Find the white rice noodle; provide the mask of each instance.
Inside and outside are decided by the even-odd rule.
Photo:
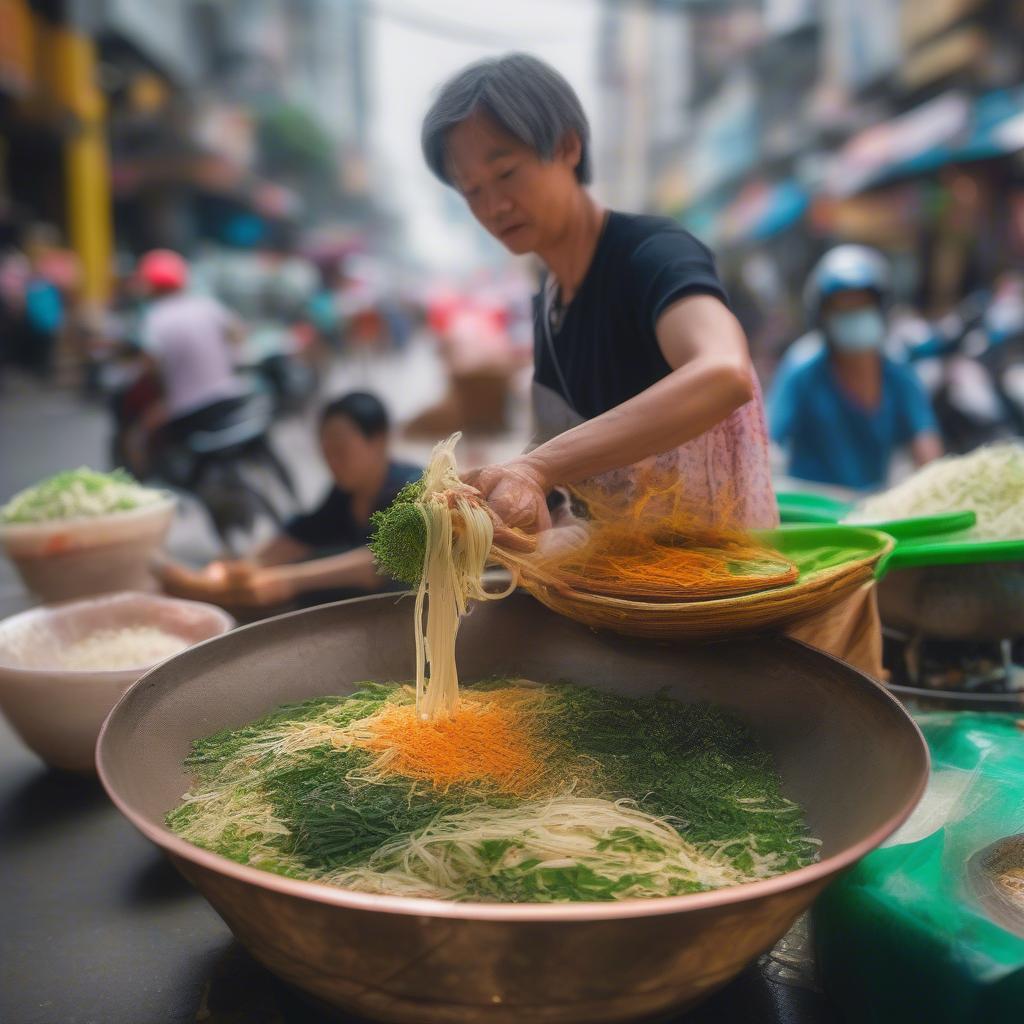
[[[422,575],[416,598],[414,621],[417,660],[416,683],[417,715],[426,720],[452,713],[458,705],[458,678],[455,657],[455,643],[461,616],[467,613],[469,600],[490,600],[502,598],[515,589],[516,579],[505,591],[490,593],[484,589],[482,581],[493,539],[493,526],[490,516],[458,477],[454,449],[461,435],[456,434],[435,447],[424,476],[424,493],[417,503],[423,513],[426,526],[426,548]]]
[[[900,484],[883,493],[864,500],[846,522],[879,522],[959,511],[974,511],[978,520],[970,535],[981,540],[1024,540],[1024,445],[1017,442],[1005,442],[981,448],[965,456],[949,456],[926,465]]]
[[[59,660],[62,667],[77,670],[115,670],[131,668],[145,668],[181,652],[189,646],[189,642],[180,636],[152,626],[131,626],[114,629],[100,629],[71,644],[59,653]]]
[[[615,898],[661,897],[673,893],[673,883],[712,889],[769,877],[786,869],[779,855],[757,853],[753,837],[740,837],[700,850],[682,838],[669,821],[642,812],[630,801],[564,796],[543,803],[532,802],[509,810],[483,806],[441,817],[413,835],[399,837],[376,850],[365,865],[335,872],[319,879],[329,884],[374,893],[466,900],[469,881],[535,861],[524,870],[542,872],[547,868],[586,867],[608,880],[625,880]],[[485,859],[482,851],[497,842],[508,845],[497,861]],[[752,866],[741,870],[732,859],[740,849],[751,857]]]

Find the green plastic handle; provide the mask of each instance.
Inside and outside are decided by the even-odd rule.
[[[851,525],[886,532],[898,540],[928,536],[968,529],[975,524],[976,516],[972,511],[963,511],[882,521],[847,521],[846,517],[854,510],[854,506],[813,494],[782,493],[778,497],[781,523],[792,524]]]
[[[882,559],[876,570],[876,578],[880,580],[892,569],[949,565],[1019,562],[1024,562],[1024,540],[1000,541],[974,541],[950,538],[940,540],[932,538],[913,541],[899,542],[888,556]]]
[[[887,533],[898,541],[902,541],[953,533],[969,529],[976,524],[976,514],[972,511],[961,511],[882,522],[860,523],[855,524]]]
[[[801,523],[836,524],[851,511],[853,506],[849,503],[811,492],[780,492],[776,495],[780,512],[780,517],[783,523]]]

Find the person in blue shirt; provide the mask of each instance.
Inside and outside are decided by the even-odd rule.
[[[877,251],[860,245],[841,245],[827,252],[812,272],[804,295],[809,319],[820,344],[808,344],[780,365],[768,399],[768,417],[772,440],[787,450],[789,477],[858,491],[885,486],[893,454],[908,447],[917,466],[941,456],[943,447],[928,396],[912,369],[889,358],[882,351],[888,328],[889,272],[885,259]]]

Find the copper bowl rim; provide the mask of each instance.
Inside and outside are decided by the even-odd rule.
[[[705,892],[666,897],[606,902],[538,904],[509,904],[449,901],[419,897],[401,897],[358,892],[320,883],[297,880],[241,864],[191,844],[162,826],[155,826],[120,797],[107,772],[105,742],[108,728],[120,709],[153,672],[168,664],[154,666],[125,692],[105,720],[99,734],[96,749],[96,771],[107,796],[136,829],[171,856],[233,880],[282,895],[345,909],[421,917],[501,922],[554,922],[569,923],[653,917],[705,910],[766,898],[824,881],[848,867],[879,846],[907,820],[924,793],[930,772],[930,754],[921,729],[899,701],[880,683],[829,654],[815,651],[857,673],[899,711],[916,735],[923,762],[911,800],[860,841],[823,860],[770,878]],[[380,600],[377,594],[343,603],[358,603]],[[259,621],[233,630],[232,635],[262,625]],[[190,648],[188,653],[220,639],[215,636]],[[275,617],[274,621],[304,614],[302,610]]]

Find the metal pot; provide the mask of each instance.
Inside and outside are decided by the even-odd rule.
[[[771,639],[706,646],[659,646],[596,633],[553,614],[523,595],[476,607],[462,624],[457,652],[464,680],[505,674],[543,681],[565,680],[639,695],[665,688],[684,702],[708,701],[734,710],[774,754],[788,794],[805,808],[811,828],[823,841],[821,861],[787,875],[736,887],[672,898],[602,904],[516,905],[457,903],[356,893],[265,873],[192,846],[165,829],[163,819],[189,785],[181,765],[192,739],[245,723],[284,702],[351,691],[357,681],[407,679],[414,673],[410,602],[389,595],[316,608],[250,626],[192,649],[151,671],[117,704],[97,746],[99,775],[115,804],[147,837],[166,850],[257,959],[288,981],[327,1003],[368,1017],[402,1024],[626,1022],[681,1009],[723,985],[781,936],[835,875],[881,843],[908,816],[923,790],[928,770],[927,748],[911,718],[883,688],[844,664],[792,641]]]
[[[886,626],[911,634],[919,634],[937,639],[993,641],[1024,635],[1024,564],[994,562],[990,563],[949,565],[892,570],[879,585],[878,594],[880,615]]]

